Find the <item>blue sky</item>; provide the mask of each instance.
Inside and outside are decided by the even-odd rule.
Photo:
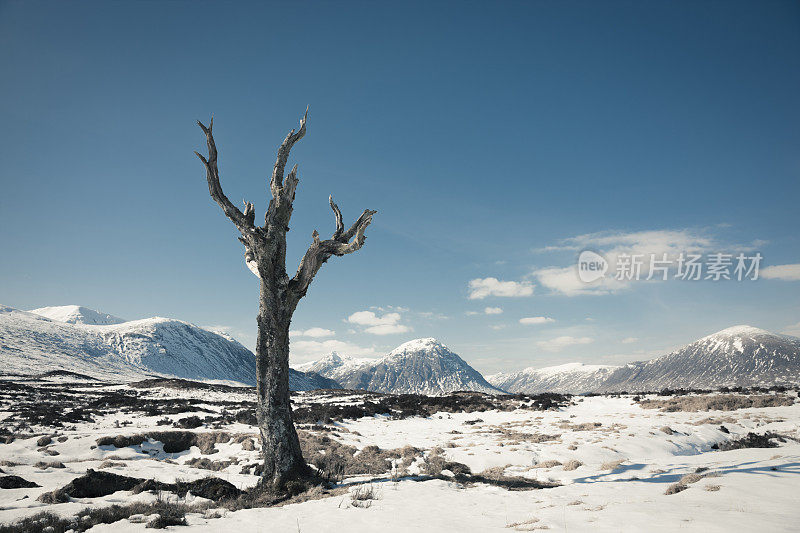
[[[800,6],[795,2],[422,2],[418,3],[0,2],[0,145],[2,149],[0,212],[0,303],[24,309],[77,303],[131,319],[159,315],[225,329],[250,347],[256,334],[257,279],[245,268],[235,229],[208,196],[203,169],[191,151],[203,148],[203,136],[193,121],[214,115],[223,189],[234,202],[253,201],[260,220],[268,200],[267,180],[279,143],[309,105],[308,133],[291,154],[301,176],[289,240],[289,272],[293,272],[316,227],[324,236],[334,229],[326,198],[332,193],[349,221],[367,207],[378,210],[363,250],[325,265],[294,317],[293,362],[303,362],[333,349],[356,356],[378,356],[410,338],[436,336],[484,373],[574,361],[608,364],[652,357],[716,330],[742,323],[800,335],[800,216]],[[762,254],[764,276],[755,281],[659,281],[581,286],[566,277],[583,248],[611,255],[689,251]]]

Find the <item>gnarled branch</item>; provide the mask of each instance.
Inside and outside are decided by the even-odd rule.
[[[242,231],[253,226],[254,214],[252,210],[252,205],[246,209],[247,216],[231,203],[222,190],[219,179],[219,174],[217,164],[217,151],[212,133],[213,123],[213,116],[207,128],[202,122],[197,121],[207,138],[208,154],[208,159],[196,151],[194,152],[203,163],[206,169],[207,179],[210,195],[221,208],[227,217]]]
[[[296,274],[289,282],[289,289],[292,296],[294,306],[305,295],[314,277],[324,263],[332,256],[342,256],[359,250],[366,240],[365,231],[371,222],[373,216],[377,211],[366,209],[346,234],[340,234],[341,224],[341,213],[331,198],[331,206],[337,215],[337,228],[333,238],[321,241],[316,230],[312,234],[313,241],[303,258]],[[350,237],[344,238],[349,233]]]
[[[343,224],[343,220],[341,212],[339,208],[333,199],[332,195],[329,195],[329,200],[330,206],[334,213],[335,217],[336,225],[336,229],[334,233],[332,239],[336,240],[341,236],[344,230]]]
[[[308,111],[308,106],[303,117],[300,121],[300,128],[296,131],[293,129],[289,132],[279,148],[270,183],[270,187],[273,198],[277,199],[279,195],[280,190],[283,185],[284,171],[291,149],[295,143],[301,139],[306,134],[306,123]]]

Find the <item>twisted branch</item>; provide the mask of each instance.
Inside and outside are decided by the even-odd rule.
[[[304,115],[300,122],[300,127],[297,132],[293,129],[289,132],[279,148],[277,153],[277,157],[271,178],[270,187],[273,198],[277,199],[279,195],[283,182],[284,177],[283,173],[292,147],[298,141],[306,134],[306,123],[308,111],[308,106]]]
[[[343,224],[343,220],[341,212],[337,205],[334,201],[332,195],[329,195],[329,202],[330,206],[334,213],[336,225],[336,229],[334,233],[332,238],[335,240],[339,238],[342,234],[344,229]]]
[[[366,240],[365,231],[371,222],[373,216],[377,211],[366,209],[346,234],[340,232],[343,227],[341,220],[341,213],[331,198],[330,202],[336,216],[337,229],[331,239],[321,241],[316,230],[312,233],[313,241],[303,258],[296,274],[289,282],[289,290],[293,296],[295,305],[306,293],[314,277],[324,263],[332,256],[341,256],[352,253],[360,249]]]
[[[196,151],[194,152],[203,163],[206,169],[207,179],[210,195],[221,208],[227,217],[242,231],[253,226],[254,214],[252,204],[246,204],[246,215],[233,205],[223,192],[220,184],[217,163],[217,151],[212,133],[213,123],[213,116],[208,127],[198,120],[197,122],[206,136],[208,149],[208,159]]]

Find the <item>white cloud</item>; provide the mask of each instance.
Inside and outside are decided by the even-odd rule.
[[[536,270],[534,273],[541,285],[555,292],[568,296],[573,296],[585,294],[592,294],[599,295],[612,293],[628,287],[628,285],[611,277],[602,277],[595,281],[588,283],[581,281],[578,275],[577,265],[566,267],[553,267]],[[614,276],[610,268],[606,276]]]
[[[419,317],[426,319],[437,320],[447,320],[450,318],[446,315],[441,313],[428,311],[418,312]]]
[[[503,309],[499,307],[485,307],[484,312],[484,314],[489,315],[494,315],[501,314],[503,313]]]
[[[623,344],[630,344],[634,343],[638,341],[638,338],[634,337],[629,337],[622,339],[620,342]]]
[[[783,331],[782,329],[782,333],[789,335],[800,337],[800,322],[797,323],[789,326],[787,326]]]
[[[494,330],[499,330],[503,329],[507,327],[505,324],[499,324],[495,325],[490,325],[489,327]]]
[[[690,229],[679,230],[658,230],[631,232],[621,232],[607,231],[581,235],[565,239],[557,246],[550,246],[538,249],[539,252],[593,250],[598,251],[605,257],[609,265],[605,276],[591,283],[582,282],[578,276],[577,265],[573,264],[566,267],[551,267],[534,270],[533,274],[541,285],[548,288],[554,292],[569,296],[588,294],[607,294],[630,288],[634,281],[624,281],[615,279],[618,260],[621,255],[641,255],[640,281],[646,280],[650,272],[650,257],[660,260],[666,255],[667,260],[672,262],[673,268],[677,263],[677,258],[682,253],[706,253],[728,248],[731,252],[748,248],[739,245],[723,246],[702,230]],[[654,271],[653,279],[658,280],[663,279],[660,271]]]
[[[472,279],[469,283],[469,299],[483,299],[489,296],[506,297],[526,297],[533,295],[533,285],[527,281],[514,282],[516,281],[502,281],[492,277]]]
[[[350,323],[362,326],[368,326],[363,330],[367,333],[378,335],[386,335],[411,331],[411,328],[400,323],[401,317],[400,313],[394,312],[385,314],[381,316],[376,315],[373,311],[360,311],[350,315],[346,320]]]
[[[329,339],[324,341],[312,340],[290,340],[290,357],[293,364],[298,364],[314,360],[326,355],[334,351],[341,354],[356,357],[374,357],[380,354],[374,347],[362,347],[355,344],[333,339]]]
[[[588,344],[592,343],[594,339],[587,337],[560,336],[552,339],[537,342],[537,346],[546,351],[555,352],[559,351],[570,346]]]
[[[555,321],[553,318],[541,316],[536,317],[525,317],[520,319],[518,323],[525,325],[537,325],[554,322]]]
[[[290,331],[290,336],[301,337],[306,337],[317,338],[330,337],[335,335],[335,331],[328,329],[317,327],[313,327],[306,330],[294,330]]]
[[[760,270],[759,276],[768,279],[777,279],[787,281],[796,281],[800,280],[800,264],[786,264],[784,265],[780,265],[768,266]]]
[[[380,324],[382,325],[377,325],[366,328],[364,331],[375,335],[385,335],[408,332],[411,331],[411,328],[405,325],[399,324]]]
[[[382,316],[377,315],[371,311],[360,311],[350,315],[346,320],[350,323],[365,326],[392,325],[397,323],[401,320],[401,315],[395,312],[391,313],[387,313]]]

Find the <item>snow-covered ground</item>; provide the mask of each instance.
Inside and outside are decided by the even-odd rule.
[[[372,483],[376,496],[368,508],[356,507],[347,491],[322,499],[267,508],[220,512],[220,518],[207,518],[201,513],[187,515],[190,531],[289,532],[423,531],[427,532],[520,531],[796,531],[800,518],[800,443],[791,439],[800,439],[800,404],[728,411],[669,412],[642,408],[630,396],[614,397],[573,397],[571,405],[552,411],[525,410],[441,413],[397,419],[381,415],[330,423],[323,434],[349,446],[389,449],[410,445],[427,453],[439,446],[448,460],[465,464],[475,473],[494,468],[493,473],[559,483],[555,488],[515,491],[484,483],[460,484],[451,478],[419,480],[421,457],[408,468],[409,477]],[[46,510],[70,517],[85,507],[155,500],[156,494],[121,491],[108,496],[47,505],[37,501],[38,495],[61,487],[90,468],[167,482],[217,476],[243,489],[255,485],[257,476],[241,473],[242,465],[258,462],[258,453],[233,440],[216,444],[217,452],[204,456],[196,445],[179,453],[164,453],[162,443],[151,440],[132,447],[95,446],[99,437],[172,430],[163,419],[177,420],[193,415],[213,416],[253,400],[247,389],[204,391],[155,388],[135,390],[143,399],[190,402],[194,411],[148,416],[110,409],[90,422],[69,423],[57,429],[53,444],[37,446],[37,438],[54,430],[31,424],[30,436],[19,433],[10,444],[0,444],[0,467],[6,475],[16,475],[40,485],[37,489],[0,489],[0,522],[6,523]],[[716,452],[711,446],[751,433],[773,432],[791,437],[776,448],[752,448]],[[358,405],[363,399],[362,394],[305,393],[294,396],[298,406],[316,402]],[[235,435],[256,437],[256,429],[245,422],[194,428],[196,432],[223,430]],[[7,395],[0,409],[0,425],[9,430],[19,423],[13,398]],[[64,383],[74,393],[85,391],[87,398],[102,391],[131,392],[128,385],[105,386]],[[144,524],[124,521],[93,527],[92,532],[147,531]],[[202,458],[237,463],[213,472],[189,466],[188,462]],[[667,488],[699,469],[701,477],[676,494],[665,495]],[[36,463],[62,462],[65,468],[44,468]]]

